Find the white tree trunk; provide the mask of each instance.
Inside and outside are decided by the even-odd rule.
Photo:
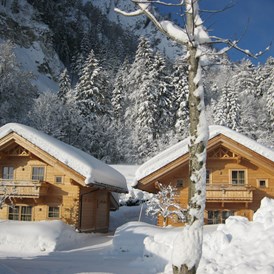
[[[189,90],[189,106],[190,124],[189,167],[189,190],[188,201],[189,205],[188,212],[188,223],[191,227],[195,223],[193,235],[198,235],[198,237],[192,237],[193,245],[198,246],[198,258],[196,258],[196,265],[190,266],[184,264],[180,266],[173,266],[173,274],[195,274],[202,252],[203,231],[204,213],[205,204],[206,172],[205,163],[206,165],[206,148],[208,137],[208,128],[205,115],[204,106],[204,102],[203,87],[201,77],[201,70],[199,48],[198,49],[199,44],[195,41],[195,23],[197,10],[195,10],[195,4],[193,0],[186,0],[186,27],[189,38],[190,39],[187,46],[188,52],[189,76],[188,80]]]

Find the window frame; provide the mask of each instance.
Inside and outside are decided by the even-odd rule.
[[[63,184],[63,176],[59,175],[55,175],[54,178],[54,183],[57,184]],[[57,182],[57,178],[61,178],[61,182]]]
[[[14,167],[12,166],[2,166],[2,172],[1,176],[2,174],[2,179],[5,180],[14,180]],[[4,169],[7,168],[8,170],[8,178],[5,178],[4,174],[5,175]],[[10,174],[10,169],[12,169],[12,178],[10,177],[11,173]]]
[[[212,225],[221,223],[219,222],[220,220],[220,211],[218,210],[207,210],[207,224]],[[209,216],[212,212],[212,217],[210,218]],[[216,221],[217,219],[217,223]]]
[[[23,221],[32,221],[32,208],[34,207],[30,206],[25,205],[27,206],[22,205],[24,206],[20,206],[20,220]],[[26,209],[26,210],[30,209],[30,213],[28,212],[23,212],[24,210],[22,209]]]
[[[233,186],[246,186],[247,184],[247,169],[230,169],[229,176],[230,174],[230,184]],[[242,179],[240,178],[238,174],[237,176],[237,183],[233,183],[234,179],[233,181],[233,172],[244,172],[244,182],[243,184],[239,183],[239,179],[240,180]]]
[[[227,219],[231,216],[235,216],[235,211],[231,210],[225,210],[209,209],[211,210],[207,210],[207,224],[209,225],[220,224],[224,224],[226,220]],[[209,216],[212,212],[213,216],[212,218],[209,218]],[[227,216],[224,215],[227,214]]]
[[[256,179],[257,183],[257,187],[263,189],[268,188],[268,179],[267,179],[259,178],[261,179]],[[262,181],[265,181],[265,185],[263,186],[260,185],[261,180]]]
[[[33,213],[33,206],[27,205],[16,205],[14,206],[9,206],[8,209],[8,220],[21,221],[32,221]],[[30,213],[28,212],[23,212],[24,210],[22,209],[30,209]],[[10,211],[14,211],[14,209],[15,209],[19,210],[16,212],[12,212]],[[9,216],[17,216],[17,218],[12,218]]]
[[[8,209],[8,220],[12,220],[16,221],[18,220],[19,222],[20,218],[20,206],[9,206]],[[16,210],[15,209],[19,211],[15,212],[14,211]],[[17,218],[14,218],[14,216],[17,216]],[[9,217],[12,216],[12,218]]]
[[[31,180],[34,181],[44,181],[45,179],[46,170],[45,166],[40,166],[36,165],[38,166],[32,166],[31,169]],[[43,177],[39,177],[42,175],[40,173],[39,175],[39,171],[37,175],[36,174],[34,178],[34,169],[43,169]]]
[[[60,219],[60,216],[61,210],[60,206],[54,205],[48,205],[48,209],[47,218],[50,219]],[[56,214],[56,211],[58,214],[59,215],[54,215]],[[51,213],[54,216],[50,216]],[[57,209],[59,210],[57,211],[54,210]]]

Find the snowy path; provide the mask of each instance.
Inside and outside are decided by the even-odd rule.
[[[136,256],[126,253],[122,253],[118,255],[112,253],[111,249],[112,245],[112,236],[107,237],[102,235],[103,236],[97,236],[93,238],[92,247],[91,245],[70,251],[59,251],[53,252],[46,256],[28,257],[23,258],[21,257],[6,257],[8,254],[0,254],[0,274],[76,274],[98,273],[105,274],[109,273],[114,274],[128,274],[130,269],[130,274],[144,274],[144,267],[140,264],[136,264]]]

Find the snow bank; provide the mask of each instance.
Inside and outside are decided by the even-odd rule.
[[[274,200],[265,197],[261,202],[261,206],[254,216],[254,222],[249,222],[245,217],[233,216],[228,218],[225,224],[214,226],[205,226],[202,257],[196,274],[234,274],[238,273],[259,274],[274,274],[274,257],[273,253],[274,247]],[[174,255],[174,248],[183,228],[174,228],[170,227],[162,228],[143,223],[131,222],[121,227],[116,231],[113,242],[113,247],[115,252],[127,252],[136,254],[136,261],[139,261],[141,257],[146,266],[155,271],[154,273],[162,272],[168,274],[172,273],[172,262],[184,253],[177,251]],[[187,247],[188,243],[184,246]]]
[[[143,205],[133,206],[121,206],[120,205],[119,210],[110,212],[110,222],[109,229],[110,231],[114,231],[119,227],[129,222],[138,221],[144,222],[148,224],[151,224],[156,225],[157,221],[157,219],[151,216],[146,215],[146,208],[147,208],[146,204],[141,204]]]
[[[89,184],[102,185],[112,187],[116,190],[123,192],[127,192],[127,188],[126,181],[123,175],[114,169],[88,154],[78,149],[35,129],[18,123],[10,123],[0,127],[0,139],[13,132],[21,136],[33,144],[80,174],[86,178],[84,183]]]
[[[187,138],[182,141],[165,150],[146,162],[137,169],[135,177],[135,185],[137,181],[145,177],[161,168],[182,156],[188,152],[189,138]],[[235,131],[223,126],[211,125],[213,126],[209,126],[209,139],[213,138],[220,134],[222,134],[235,141],[248,148],[270,160],[274,162],[274,151],[241,134]]]
[[[86,242],[88,237],[90,238],[92,234],[79,234],[71,227],[65,224],[61,221],[48,221],[34,222],[8,221],[0,220],[0,253],[7,255],[12,254],[12,256],[26,256],[47,254],[56,250],[64,250],[77,247],[81,243]]]
[[[220,225],[216,232],[205,236],[203,248],[203,256],[197,273],[212,273],[217,274],[221,273],[232,274],[237,273],[260,274],[274,274],[274,257],[273,253],[274,247],[274,219],[272,219],[271,225],[268,218],[264,219],[260,217],[260,222],[256,221],[250,222],[246,219],[242,217],[229,217],[225,225]],[[269,224],[265,226],[265,221]]]
[[[130,254],[136,256],[136,264],[142,263],[144,267],[144,273],[148,274],[151,273],[155,274],[161,272],[170,259],[169,255],[171,251],[172,247],[172,242],[167,243],[166,240],[170,240],[170,234],[168,229],[166,229],[140,222],[130,222],[118,228],[115,233],[113,240],[113,254],[116,254],[116,256],[121,256],[118,254]],[[172,236],[177,235],[173,231]],[[154,241],[155,237],[159,242]]]

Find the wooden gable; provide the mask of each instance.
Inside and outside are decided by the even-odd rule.
[[[0,153],[2,161],[5,157],[16,156],[21,156],[36,157],[45,163],[51,166],[56,168],[65,174],[66,174],[73,180],[81,185],[85,186],[84,180],[85,180],[84,176],[80,175],[75,171],[47,153],[22,137],[17,134],[12,132],[0,140]]]
[[[207,152],[207,164],[211,161],[227,160],[234,161],[239,164],[246,165],[250,167],[257,168],[259,167],[266,172],[273,175],[274,167],[274,163],[270,160],[226,136],[221,133],[208,141]],[[188,161],[189,157],[187,153],[155,171],[145,177],[140,179],[136,187],[143,190],[150,192],[158,192],[154,184],[158,181],[162,181],[171,182],[175,178],[183,177],[188,178]]]

